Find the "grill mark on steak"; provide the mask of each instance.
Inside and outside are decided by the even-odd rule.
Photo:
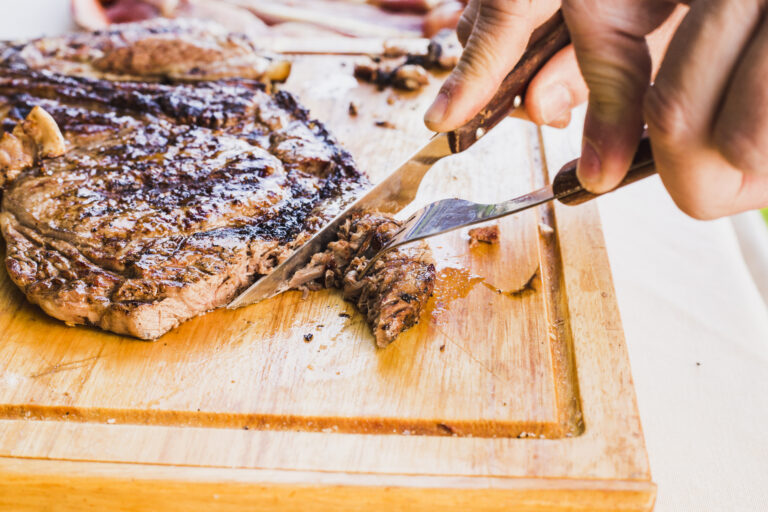
[[[254,97],[254,92],[266,90],[263,83],[247,80],[223,80],[190,84],[170,84],[124,81],[116,82],[95,78],[61,75],[45,70],[33,70],[17,65],[4,68],[0,81],[0,94],[26,93],[37,98],[51,99],[61,103],[116,110],[165,116],[179,123],[218,128],[240,121],[253,112],[258,103],[254,99],[265,99],[259,96]]]
[[[267,273],[370,184],[324,126],[286,92],[269,93],[263,83],[237,78],[181,83],[107,79],[96,76],[70,76],[29,65],[29,46],[0,50],[0,126],[7,131],[38,105],[50,113],[63,132],[69,150],[62,157],[46,159],[14,176],[3,192],[0,228],[7,243],[6,266],[10,276],[32,302],[40,305],[47,313],[70,324],[86,324],[146,339],[156,338],[187,319],[225,304],[258,276]],[[337,286],[365,312],[381,347],[417,320],[421,308],[429,295],[434,275],[426,254],[394,253],[358,283],[353,273],[364,256],[351,250],[344,267],[324,268],[323,284]],[[369,231],[380,240],[391,228],[393,221],[373,216],[343,227],[336,243],[362,248],[361,237]],[[32,51],[40,58],[62,59],[61,54],[41,55],[44,44],[37,40]],[[88,58],[93,58],[86,35],[78,37]],[[53,39],[47,42],[53,48],[72,47]]]

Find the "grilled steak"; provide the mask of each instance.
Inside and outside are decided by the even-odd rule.
[[[251,54],[231,50],[231,39],[205,33],[204,28],[152,23],[92,34],[45,39],[0,49],[0,128],[27,143],[21,159],[3,159],[3,146],[0,140],[0,174],[5,181],[0,226],[7,245],[6,267],[13,281],[47,313],[70,324],[87,324],[145,339],[155,339],[185,320],[228,303],[237,293],[281,261],[369,183],[344,149],[288,92],[270,93],[263,82],[238,77]],[[394,254],[358,285],[348,273],[322,283],[339,287],[367,313],[380,346],[414,323],[435,279],[426,253],[403,254],[396,262]],[[145,55],[161,37],[163,51],[186,54],[193,39],[221,58],[202,59],[201,69],[155,63],[156,55]],[[51,115],[66,142],[66,153],[59,156],[47,151],[46,140],[37,141],[27,119],[35,106]],[[358,248],[367,231],[385,237],[393,222],[368,220],[345,226],[340,241]],[[418,270],[408,313],[393,302],[411,270]],[[147,73],[152,80],[137,80],[135,75]],[[207,78],[215,76],[217,80],[189,80],[192,76]],[[390,282],[399,271],[398,284]]]
[[[141,23],[118,25],[106,30],[88,33],[74,33],[62,37],[38,39],[22,45],[9,45],[0,52],[0,58],[7,64],[20,64],[31,69],[44,70],[70,75],[125,79],[130,77],[139,78],[143,81],[164,79],[193,80],[234,77],[256,79],[285,80],[290,70],[290,63],[259,54],[255,42],[244,35],[228,33],[218,25],[191,19],[170,20],[160,18]]]

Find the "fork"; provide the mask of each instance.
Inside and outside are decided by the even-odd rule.
[[[408,243],[420,240],[453,230],[513,214],[555,199],[566,205],[578,205],[602,195],[590,192],[583,187],[576,176],[578,158],[564,165],[559,171],[551,184],[527,194],[496,204],[481,204],[456,198],[440,200],[429,204],[413,213],[378,252],[368,261],[361,275],[365,276],[377,260],[388,251]],[[622,182],[613,191],[656,173],[654,162],[649,139],[645,135],[641,140],[629,170]]]

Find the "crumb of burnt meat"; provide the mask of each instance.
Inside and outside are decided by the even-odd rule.
[[[444,352],[446,347],[446,345],[444,344],[439,347],[440,352]]]
[[[446,70],[453,68],[457,64],[462,51],[462,48],[456,36],[455,31],[443,29],[430,40],[426,54],[409,54],[405,61],[410,64],[417,64],[429,70],[435,69]]]
[[[451,435],[454,435],[455,433],[454,429],[450,426],[444,423],[437,423],[437,427],[444,432]]]
[[[351,316],[349,314],[345,313],[339,313],[339,315],[338,316],[342,318],[350,318]]]
[[[312,333],[308,333],[303,336],[305,342],[308,343],[312,341],[314,336],[314,334]]]
[[[376,120],[374,124],[378,127],[389,129],[395,129],[396,127],[394,124],[388,121],[384,120]]]
[[[364,62],[356,64],[354,70],[354,76],[359,80],[377,85],[380,90],[390,87],[410,91],[418,90],[429,83],[428,73],[423,66],[402,60],[400,63],[389,62],[385,63],[369,62]]]
[[[351,100],[348,106],[348,114],[353,117],[357,116],[358,114],[358,104]]]
[[[369,61],[357,63],[354,69],[354,76],[360,80],[375,84],[382,90],[387,87],[411,91],[418,90],[429,83],[427,70],[447,70],[453,68],[457,63],[461,52],[461,48],[454,31],[447,30],[439,33],[430,40],[426,53],[420,54],[403,53],[395,48],[385,48],[385,56],[391,58],[385,60],[379,57],[372,57]]]
[[[476,247],[479,243],[496,244],[499,240],[499,226],[495,224],[493,225],[470,229],[468,233],[470,238],[469,243],[471,247]]]

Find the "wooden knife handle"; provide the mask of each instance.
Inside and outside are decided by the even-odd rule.
[[[547,61],[570,42],[570,37],[560,9],[550,19],[534,31],[527,48],[516,66],[506,77],[489,103],[472,119],[460,128],[448,133],[450,148],[453,153],[461,152],[468,148],[503,119],[520,104],[531,80]]]
[[[592,193],[583,188],[576,175],[578,160],[577,158],[562,167],[553,180],[553,191],[556,198],[561,202],[568,205],[575,205],[583,203],[602,195]],[[626,186],[656,173],[655,163],[652,154],[650,142],[646,134],[641,140],[628,173],[622,181],[614,190]]]

